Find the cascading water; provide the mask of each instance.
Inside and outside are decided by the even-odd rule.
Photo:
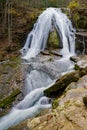
[[[51,104],[50,103],[49,98],[43,96],[43,91],[51,86],[55,83],[55,79],[51,84],[46,87],[37,88],[35,89],[25,96],[25,97],[18,105],[14,106],[14,107],[9,114],[0,119],[0,130],[6,130],[10,127],[15,125],[28,118],[29,118],[33,117],[41,112],[39,111],[43,111],[42,110],[47,108],[51,108]]]
[[[73,54],[74,54],[75,38],[74,34],[74,30],[70,21],[67,17],[66,15],[61,12],[61,9],[49,8],[41,14],[38,19],[33,29],[29,34],[24,47],[23,47],[21,51],[23,55],[23,59],[29,59],[36,56],[40,51],[45,49],[47,41],[49,34],[53,27],[56,29],[59,34],[63,44],[63,50],[62,48],[60,52],[63,56],[64,57],[68,57]],[[56,79],[53,80],[50,75],[44,72],[37,70],[34,69],[26,75],[25,94],[25,98],[19,103],[15,106],[13,108],[9,114],[5,116],[0,119],[0,130],[5,130],[9,128],[11,126],[15,126],[13,125],[17,124],[25,119],[30,118],[34,116],[40,112],[42,110],[46,108],[50,108],[51,106],[49,99],[50,98],[44,97],[43,92],[46,89],[50,87],[54,84],[55,84]],[[51,65],[58,68],[61,64],[57,64],[57,63],[56,61],[55,64]],[[64,59],[63,62],[64,65],[67,61],[64,63]],[[67,66],[66,67],[67,69]]]
[[[31,58],[36,56],[36,55],[41,52],[40,51],[45,49],[47,41],[49,34],[51,31],[53,27],[54,26],[59,34],[63,45],[63,49],[61,49],[60,53],[64,56],[62,57],[67,57],[67,56],[69,57],[70,55],[74,55],[75,51],[74,53],[75,47],[75,38],[74,31],[75,31],[72,26],[71,22],[68,18],[64,13],[62,13],[61,9],[51,8],[49,8],[41,14],[38,19],[35,25],[34,26],[33,30],[29,33],[25,44],[21,51],[23,55],[23,57],[22,58],[27,60]]]

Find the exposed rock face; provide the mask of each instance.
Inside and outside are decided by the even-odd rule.
[[[80,107],[75,105],[76,106],[70,106],[66,108],[61,108],[61,110],[58,109],[60,108],[58,108],[49,114],[46,115],[38,118],[38,117],[30,121],[29,119],[27,125],[31,130],[58,130],[56,129],[61,130],[86,130],[87,128],[86,121],[87,123],[87,116],[85,106],[84,108],[83,104],[80,103]]]

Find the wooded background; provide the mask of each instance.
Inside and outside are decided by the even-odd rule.
[[[35,8],[39,10],[42,9],[44,10],[45,8],[53,6],[51,7],[57,7],[61,8],[62,7],[66,8],[69,4],[69,3],[73,1],[73,3],[71,3],[70,8],[74,7],[75,9],[77,5],[77,9],[79,7],[77,3],[76,5],[77,1],[80,5],[82,4],[87,5],[87,0],[0,0],[0,37],[3,36],[1,37],[5,36],[6,37],[7,35],[9,43],[9,45],[12,41],[12,27],[14,27],[13,17],[15,17],[12,15],[16,14],[18,16],[17,8],[21,7],[20,8],[19,12],[23,12],[24,15],[24,13],[23,8],[27,8],[25,9],[27,10],[31,13],[37,10],[34,10]],[[32,8],[32,11],[29,11],[29,9],[31,10]],[[20,6],[21,4],[23,6]],[[24,17],[26,16],[21,16]]]

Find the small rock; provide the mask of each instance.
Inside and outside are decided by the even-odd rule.
[[[41,54],[45,55],[49,55],[49,51],[41,51]]]
[[[78,63],[79,57],[72,56],[71,58],[70,56],[70,60],[76,63],[77,61]]]
[[[79,100],[78,99],[75,103],[75,104],[77,107],[81,107],[83,105],[81,101]]]
[[[59,52],[58,50],[53,50],[52,49],[51,54],[62,57],[62,56]]]

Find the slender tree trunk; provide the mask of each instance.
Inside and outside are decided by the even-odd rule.
[[[9,2],[8,5],[8,37],[9,45],[11,45],[12,41],[12,2]]]

